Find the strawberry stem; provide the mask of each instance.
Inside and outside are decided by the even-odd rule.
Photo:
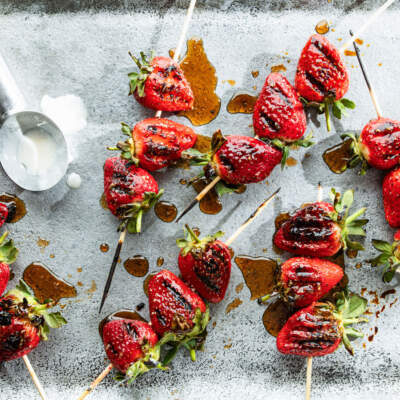
[[[326,126],[329,133],[331,130],[331,126],[330,119],[329,106],[330,102],[328,97],[324,102],[325,106],[324,105],[324,110],[326,122]]]

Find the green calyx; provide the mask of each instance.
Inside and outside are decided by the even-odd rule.
[[[129,233],[141,233],[142,218],[143,214],[149,211],[157,202],[163,194],[164,190],[160,189],[158,193],[152,192],[144,192],[144,198],[141,202],[137,202],[129,203],[124,205],[119,208],[119,218],[123,220],[119,226],[119,230],[126,228]]]
[[[121,122],[121,130],[123,134],[129,137],[126,141],[119,141],[116,146],[112,147],[107,147],[108,150],[115,151],[121,151],[121,157],[128,160],[133,162],[137,166],[139,166],[139,159],[135,155],[135,143],[132,136],[132,131],[128,124]]]
[[[349,325],[362,322],[368,322],[368,318],[359,317],[364,314],[367,308],[368,303],[366,299],[353,293],[350,293],[346,290],[338,294],[338,299],[336,303],[336,308],[333,314],[338,321],[342,336],[342,341],[347,351],[352,355],[354,355],[354,350],[349,339],[363,337],[363,333]]]
[[[132,72],[128,74],[130,88],[129,95],[133,95],[136,91],[140,98],[144,96],[144,92],[145,82],[147,78],[153,70],[151,63],[154,57],[154,53],[153,50],[148,58],[144,53],[145,52],[140,52],[140,59],[133,56],[131,52],[128,53],[137,66],[140,72]]]
[[[274,146],[282,151],[281,167],[282,169],[286,166],[286,162],[288,158],[291,149],[298,147],[302,147],[307,148],[313,145],[315,143],[311,140],[313,136],[311,132],[310,134],[303,138],[293,142],[287,143],[279,139],[274,139],[270,141]]]
[[[361,150],[358,137],[352,133],[348,132],[341,135],[342,140],[351,139],[351,144],[350,144],[353,155],[347,163],[347,168],[354,168],[361,164],[360,175],[364,175],[369,167],[369,165],[367,161],[364,157]]]
[[[373,246],[376,250],[381,251],[379,255],[370,261],[372,266],[383,266],[383,281],[387,283],[391,281],[395,274],[397,269],[400,265],[400,241],[395,241],[391,244],[385,241],[373,239],[372,242]]]
[[[39,332],[42,340],[48,340],[47,336],[51,328],[58,328],[67,323],[67,322],[62,316],[60,312],[49,313],[47,310],[55,305],[55,303],[51,301],[47,301],[42,304],[33,296],[28,285],[21,279],[18,286],[14,289],[8,292],[4,297],[10,296],[14,299],[14,303],[11,307],[15,308],[15,314],[19,316],[27,319],[33,324],[39,328]]]
[[[192,361],[196,361],[196,350],[203,350],[204,344],[207,334],[207,330],[206,330],[209,320],[209,309],[208,306],[206,310],[203,314],[200,309],[196,309],[194,318],[193,319],[194,327],[189,331],[181,331],[177,330],[172,332],[165,333],[158,343],[159,347],[168,344],[171,348],[165,355],[162,361],[162,366],[167,366],[173,359],[176,355],[180,347],[184,347],[189,351]]]
[[[17,248],[14,245],[13,240],[10,240],[12,239],[6,241],[9,232],[5,232],[0,238],[0,262],[3,262],[7,264],[11,264],[15,262],[19,252]]]
[[[177,239],[176,242],[177,246],[182,249],[181,251],[183,256],[185,256],[192,251],[196,252],[205,250],[208,244],[213,242],[225,234],[221,231],[216,232],[214,235],[207,236],[201,239],[197,236],[195,232],[186,224],[184,230],[185,238]]]
[[[341,236],[344,250],[348,249],[353,250],[365,250],[361,243],[351,240],[349,236],[360,236],[365,237],[366,233],[363,227],[368,223],[368,219],[358,218],[365,213],[366,209],[365,206],[349,216],[349,212],[354,200],[354,190],[347,190],[342,196],[332,188],[331,191],[331,197],[335,211],[330,215],[333,220],[338,223],[341,229]]]
[[[346,109],[354,109],[356,105],[353,101],[343,98],[339,100],[335,100],[335,96],[327,96],[322,103],[310,101],[302,97],[299,98],[305,107],[312,107],[316,109],[319,114],[325,114],[326,124],[328,132],[331,132],[331,127],[330,108],[334,116],[338,119],[348,115]]]

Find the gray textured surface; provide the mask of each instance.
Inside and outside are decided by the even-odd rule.
[[[175,45],[184,12],[169,9],[173,2],[162,2],[162,20],[159,12],[133,13],[132,2],[123,2],[125,11],[109,13],[98,8],[75,14],[53,14],[61,4],[68,4],[69,10],[92,5],[92,1],[73,2],[21,1],[15,6],[13,1],[3,1],[0,38],[1,50],[32,105],[37,106],[45,93],[54,96],[70,93],[82,96],[88,110],[88,127],[79,134],[78,156],[68,170],[82,175],[82,187],[75,191],[68,188],[64,181],[46,193],[21,192],[1,173],[0,180],[1,190],[18,193],[27,203],[28,214],[22,221],[9,227],[22,253],[14,268],[17,278],[31,261],[40,260],[73,283],[83,282],[84,287],[77,287],[80,301],[69,303],[63,312],[70,322],[66,327],[52,333],[49,342],[42,344],[29,356],[51,399],[74,399],[107,364],[97,330],[99,319],[97,309],[117,238],[117,220],[98,205],[102,190],[102,165],[108,153],[104,148],[120,138],[119,121],[132,123],[152,114],[127,97],[127,73],[133,67],[126,52],[153,49],[162,54]],[[232,281],[225,300],[210,309],[217,326],[210,329],[205,353],[199,354],[197,363],[190,363],[184,354],[179,356],[168,374],[153,372],[142,378],[131,388],[117,388],[111,377],[107,378],[89,398],[103,400],[111,398],[130,399],[267,399],[296,399],[304,397],[305,363],[303,359],[283,356],[276,351],[274,339],[265,332],[261,322],[263,308],[250,301],[247,287],[239,294],[244,303],[229,314],[225,314],[226,305],[238,296],[233,288],[243,280],[240,271],[233,265]],[[188,34],[203,37],[208,56],[215,66],[219,77],[218,92],[223,102],[220,116],[210,124],[196,129],[199,133],[208,134],[221,127],[224,133],[251,134],[249,115],[227,115],[225,108],[229,97],[240,88],[250,89],[254,83],[249,71],[260,69],[256,83],[259,90],[271,65],[284,64],[287,68],[287,77],[293,81],[297,59],[302,47],[320,19],[328,17],[335,29],[328,37],[335,44],[338,38],[346,38],[349,27],[357,28],[366,16],[362,8],[376,6],[374,1],[313,2],[313,12],[305,1],[285,2],[271,2],[271,10],[291,8],[290,12],[274,12],[256,2],[250,7],[239,8],[239,3],[210,1],[195,12]],[[268,180],[271,184],[254,184],[244,194],[224,197],[224,210],[216,216],[206,217],[196,208],[187,219],[206,233],[221,229],[229,235],[267,195],[280,185],[282,189],[274,205],[263,214],[234,245],[236,254],[263,255],[262,248],[268,248],[268,255],[274,257],[271,245],[274,215],[316,198],[318,180],[324,184],[326,194],[331,186],[341,189],[352,187],[356,190],[356,206],[367,205],[370,221],[366,243],[368,250],[355,260],[349,260],[347,269],[353,289],[359,292],[362,286],[381,292],[385,289],[378,272],[365,265],[360,269],[353,268],[356,263],[371,256],[370,238],[391,239],[391,230],[385,225],[380,188],[383,174],[372,170],[362,179],[352,172],[339,176],[330,173],[320,158],[323,149],[338,141],[334,131],[329,136],[324,127],[310,122],[308,130],[313,130],[319,144],[308,150],[312,157],[304,159],[304,149],[292,154],[300,161],[298,165],[281,171],[277,167]],[[363,327],[366,332],[378,324],[379,332],[374,341],[362,349],[360,340],[353,359],[342,349],[331,355],[314,361],[313,396],[319,399],[397,399],[400,392],[400,354],[398,305]],[[385,115],[399,119],[397,79],[400,69],[397,52],[400,40],[399,11],[392,8],[362,37],[365,42],[362,50]],[[160,222],[151,211],[145,218],[143,235],[129,237],[122,253],[122,260],[136,253],[149,257],[152,272],[156,270],[156,258],[165,256],[165,266],[175,271],[178,251],[173,242],[181,235],[181,226]],[[348,97],[356,101],[357,109],[341,123],[335,122],[335,131],[358,130],[375,114],[354,57],[346,57],[351,83]],[[32,399],[38,397],[21,360],[0,365],[0,399]],[[142,289],[143,279],[130,277],[120,265],[117,271],[103,315],[122,307],[133,307],[145,299]],[[160,186],[166,189],[165,199],[173,201],[180,210],[193,197],[193,191],[179,184],[180,177],[191,177],[196,171],[169,170],[155,174]],[[42,254],[36,243],[38,236],[51,241]],[[94,280],[99,288],[92,297],[85,292]],[[98,246],[105,241],[111,245],[109,253],[101,253]],[[224,78],[237,80],[235,88],[223,82]],[[216,14],[211,7],[216,4],[221,11]],[[231,349],[223,349],[228,340],[232,343]]]

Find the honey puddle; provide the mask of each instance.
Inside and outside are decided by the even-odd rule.
[[[164,263],[164,259],[161,255],[159,258],[158,256],[156,263],[158,267],[161,267]]]
[[[213,215],[219,213],[222,209],[222,204],[214,188],[213,188],[200,200],[199,204],[200,210],[204,213]],[[202,177],[194,181],[192,185],[196,192],[199,193],[207,186],[208,182],[206,178]]]
[[[242,272],[245,282],[251,293],[251,300],[254,300],[268,294],[273,292],[275,285],[275,275],[277,267],[277,261],[263,257],[253,257],[241,255],[234,258],[234,261]]]
[[[173,204],[169,202],[165,201],[161,201],[157,202],[154,208],[155,213],[159,219],[160,219],[165,222],[170,222],[174,221],[177,215],[177,207]]]
[[[140,314],[135,311],[132,310],[122,309],[108,315],[99,323],[99,332],[101,339],[103,330],[105,324],[113,320],[123,319],[136,320],[147,322]]]
[[[243,303],[241,299],[239,298],[235,298],[232,302],[227,305],[225,312],[226,314],[230,313],[230,312],[238,307]]]
[[[285,72],[287,70],[285,66],[282,64],[278,64],[280,65],[276,65],[271,67],[271,71],[272,73],[277,72]]]
[[[105,194],[103,193],[100,198],[99,202],[102,208],[106,210],[108,210],[108,206],[106,201]]]
[[[252,114],[254,110],[254,107],[257,101],[258,97],[254,95],[252,95],[245,93],[238,93],[231,98],[227,106],[227,111],[232,114],[241,113],[248,114]]]
[[[101,243],[99,247],[101,252],[105,253],[109,251],[109,245],[106,243]]]
[[[341,143],[327,149],[323,154],[323,159],[331,171],[337,174],[341,174],[347,169],[349,161],[353,158],[354,154],[352,147],[352,139],[348,138]]]
[[[289,307],[285,302],[280,299],[273,302],[268,306],[263,315],[262,320],[265,328],[272,336],[276,337],[286,322],[289,318],[291,316],[292,312]]]
[[[180,63],[183,72],[190,85],[194,95],[194,108],[190,110],[179,112],[179,114],[188,118],[193,125],[197,126],[207,124],[217,117],[221,105],[221,101],[215,92],[218,80],[214,66],[210,63],[204,50],[202,39],[196,38],[192,38],[187,41],[187,53]]]
[[[125,261],[123,265],[128,273],[136,277],[142,277],[146,275],[148,273],[149,269],[149,264],[148,259],[141,255],[136,255],[132,257],[131,257],[126,260]]]
[[[46,300],[50,300],[57,302],[62,298],[67,298],[76,297],[77,295],[76,288],[59,278],[43,265],[39,263],[31,263],[25,270],[23,274],[23,279],[32,289],[36,298],[42,303]]]
[[[324,19],[318,22],[315,27],[315,30],[317,33],[322,35],[328,33],[330,28],[329,25],[328,21]]]
[[[9,223],[14,223],[20,220],[25,216],[27,212],[26,207],[24,201],[19,198],[15,195],[5,193],[0,194],[0,202],[6,205],[8,210],[8,216],[6,222]]]

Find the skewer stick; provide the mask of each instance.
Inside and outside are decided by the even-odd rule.
[[[175,222],[178,223],[182,217],[190,211],[197,203],[198,202],[200,202],[203,197],[222,179],[218,175],[214,180],[207,185],[193,200],[184,210],[176,220]]]
[[[116,250],[106,283],[103,293],[101,304],[99,310],[100,314],[109,291],[121,250],[123,244],[126,236],[126,226],[120,236]],[[196,4],[196,0],[191,0],[185,18],[182,29],[174,55],[173,60],[177,61],[179,57],[182,50],[183,45],[193,13]],[[155,114],[155,117],[160,118],[162,114],[162,110],[158,110]]]
[[[307,359],[307,363],[306,382],[306,394],[305,398],[306,400],[310,400],[311,396],[311,392],[312,374],[312,363],[313,357],[308,357]]]
[[[110,373],[113,368],[113,364],[110,363],[103,371],[91,384],[81,395],[78,399],[78,400],[82,400],[96,388],[106,376]]]
[[[366,69],[362,61],[359,49],[359,48],[354,41],[353,44],[359,64],[361,68],[366,84],[378,118],[382,118],[382,111],[377,99],[375,92],[369,80]],[[353,38],[354,36],[352,30],[350,30],[350,34]]]
[[[277,194],[280,190],[280,188],[278,188],[275,192],[266,199],[250,216],[229,238],[229,239],[225,241],[225,244],[229,246],[233,243],[242,232],[246,229],[248,225],[252,223],[259,213],[261,213],[263,210],[272,200]]]
[[[41,383],[38,378],[33,368],[27,355],[24,355],[22,358],[25,364],[38,391],[42,400],[48,400],[48,398]]]
[[[355,36],[351,38],[346,42],[343,45],[338,51],[343,52],[353,43],[355,39],[361,35],[369,26],[371,24],[395,1],[396,0],[388,0],[372,14],[362,26],[356,31]]]

